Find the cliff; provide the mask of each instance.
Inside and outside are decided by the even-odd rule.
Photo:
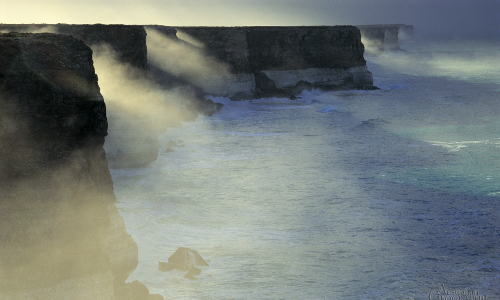
[[[69,35],[84,42],[94,50],[95,68],[100,80],[101,88],[107,104],[107,114],[110,128],[105,145],[108,161],[111,168],[126,168],[146,166],[157,159],[159,146],[158,141],[158,134],[166,130],[167,126],[180,122],[194,119],[199,114],[212,115],[221,107],[206,99],[202,95],[183,82],[184,95],[180,96],[178,92],[173,93],[169,91],[173,86],[166,85],[160,86],[153,83],[149,64],[145,30],[143,26],[135,25],[105,25],[101,24],[87,25],[59,24],[0,24],[0,32],[48,32]],[[162,27],[162,32],[167,35],[169,30],[175,34],[175,30],[168,27]],[[163,116],[152,117],[151,112],[158,114],[164,113]]]
[[[102,97],[93,65],[92,50],[81,41],[67,35],[11,33],[0,35],[0,226],[0,299],[113,299],[131,288],[131,284],[125,284],[125,280],[137,265],[137,246],[125,229],[123,221],[116,208],[112,182],[103,146],[107,130],[106,107]]]
[[[359,30],[352,26],[307,26],[305,27],[176,27],[178,33],[175,41],[196,49],[208,59],[227,66],[227,72],[202,78],[182,78],[183,74],[177,77],[187,81],[194,81],[206,93],[219,96],[226,96],[234,99],[277,96],[287,97],[299,93],[305,88],[321,88],[326,90],[343,89],[373,89],[372,75],[366,68],[366,62],[363,57],[364,50]],[[160,26],[146,26],[157,31]]]
[[[368,53],[373,54],[379,54],[386,51],[400,50],[400,43],[402,43],[413,39],[414,35],[414,29],[412,25],[396,24],[380,24],[376,25],[361,25],[355,26],[360,29],[362,41],[365,46]]]

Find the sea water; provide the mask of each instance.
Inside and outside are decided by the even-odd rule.
[[[405,50],[372,57],[366,56],[368,68],[374,75],[374,83],[381,90],[323,92],[319,90],[305,91],[295,101],[277,98],[232,102],[227,99],[212,97],[214,101],[223,103],[226,107],[214,117],[202,117],[167,130],[160,138],[159,158],[147,168],[111,170],[119,209],[129,232],[139,246],[139,265],[127,281],[140,280],[154,293],[159,293],[167,299],[428,299],[453,292],[500,298],[500,63],[499,44],[459,41],[446,44],[416,41],[403,45]],[[166,260],[180,246],[196,250],[209,264],[195,280],[186,279],[180,271],[160,272],[157,263]],[[176,142],[175,152],[166,151],[169,140]]]

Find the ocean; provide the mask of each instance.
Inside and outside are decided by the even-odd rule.
[[[365,58],[379,91],[304,91],[295,101],[277,98],[236,101],[215,97],[210,98],[226,106],[220,113],[170,128],[161,135],[158,160],[145,168],[111,170],[118,207],[128,231],[139,246],[139,265],[127,281],[140,280],[153,293],[161,294],[167,299],[437,299],[447,294],[500,300],[500,55],[498,42],[456,40],[445,42],[416,41],[402,45],[403,50]],[[158,271],[158,262],[167,260],[180,246],[196,250],[208,263],[196,280],[186,279],[181,271]],[[169,141],[175,141],[174,152],[167,151]]]

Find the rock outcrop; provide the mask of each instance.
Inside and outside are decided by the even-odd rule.
[[[356,26],[360,29],[362,41],[366,48],[366,51],[371,54],[379,54],[387,51],[400,50],[400,43],[413,39],[414,35],[414,30],[412,25],[396,24],[380,24],[378,25],[362,25]]]
[[[122,291],[132,289],[125,280],[137,265],[137,246],[125,229],[123,221],[116,208],[112,182],[103,146],[108,126],[105,107],[93,65],[92,50],[81,41],[66,35],[18,33],[0,34],[0,262],[0,299],[114,299]]]
[[[197,266],[209,267],[208,263],[202,258],[196,250],[188,249],[190,248],[180,247],[168,258],[168,262],[159,262],[158,267],[159,271],[167,272],[176,269],[182,271],[187,271],[184,277],[192,280],[196,280],[196,276],[201,274],[201,269],[197,268]]]
[[[277,96],[289,96],[299,93],[305,88],[321,88],[326,90],[343,89],[373,89],[372,74],[366,69],[366,62],[363,57],[364,50],[359,30],[352,26],[306,26],[304,27],[177,27],[179,40],[188,45],[201,51],[207,58],[227,66],[228,72],[217,76],[207,76],[197,80],[205,93],[237,99]],[[153,29],[158,30],[159,26],[154,26]],[[170,38],[173,32],[169,31]]]

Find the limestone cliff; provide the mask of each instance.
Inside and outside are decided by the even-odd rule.
[[[0,262],[0,299],[118,299],[114,296],[129,287],[124,281],[137,265],[137,246],[125,229],[122,219],[116,209],[112,183],[103,146],[107,130],[106,106],[101,95],[93,65],[92,50],[81,41],[67,35],[11,33],[0,35]]]
[[[206,76],[199,86],[208,94],[231,97],[235,99],[271,96],[290,96],[304,89],[317,87],[329,90],[336,89],[371,89],[373,85],[371,73],[366,69],[366,62],[363,57],[364,48],[358,29],[352,26],[312,26],[308,27],[176,27],[178,38],[186,44],[199,49],[207,58],[228,66],[228,73],[218,77]]]

